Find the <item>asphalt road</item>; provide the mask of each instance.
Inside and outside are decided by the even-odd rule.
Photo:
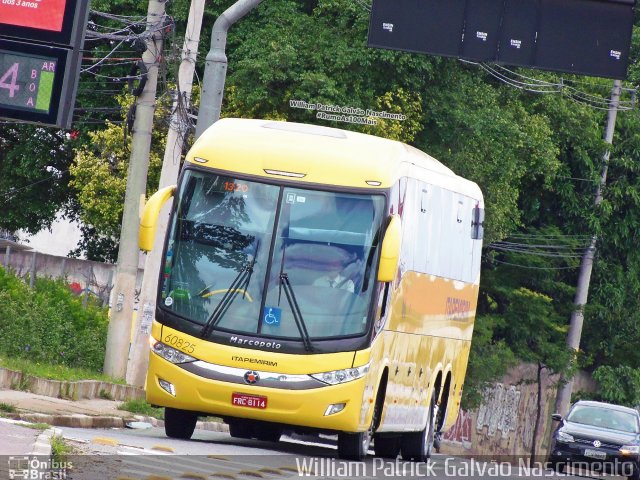
[[[197,430],[191,441],[168,439],[161,428],[137,430],[126,429],[92,430],[62,428],[62,433],[69,443],[84,454],[67,457],[71,467],[63,469],[64,478],[70,480],[157,480],[180,479],[205,480],[243,480],[301,478],[403,478],[413,479],[420,478],[450,479],[487,478],[516,479],[530,478],[561,479],[572,480],[586,477],[560,474],[541,468],[528,469],[523,465],[491,462],[480,459],[451,458],[437,453],[428,464],[376,458],[371,455],[363,462],[349,462],[336,459],[335,440],[329,437],[285,437],[278,443],[233,439],[226,433]]]

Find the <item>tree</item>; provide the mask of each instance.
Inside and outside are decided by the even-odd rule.
[[[76,253],[85,253],[89,259],[115,262],[117,254],[117,248],[123,211],[127,171],[130,153],[129,146],[130,142],[125,133],[124,125],[107,122],[107,129],[89,133],[90,143],[84,145],[78,150],[74,164],[71,168],[72,180],[70,184],[76,191],[79,204],[81,208],[80,218],[85,226],[84,232],[93,236],[87,236],[79,248],[85,248],[84,252],[77,251]],[[155,125],[149,164],[148,184],[150,190],[156,189],[158,185],[166,132]],[[166,114],[166,106],[160,105],[156,110],[155,116],[160,123]],[[120,97],[124,115],[132,103],[132,97]]]
[[[30,233],[35,233],[50,226],[59,210],[70,210],[73,199],[69,192],[69,171],[73,158],[72,146],[74,141],[63,131],[29,125],[7,124],[0,125],[0,204],[3,213],[0,217],[0,229],[11,231],[23,229]]]

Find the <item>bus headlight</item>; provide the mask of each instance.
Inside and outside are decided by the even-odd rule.
[[[170,362],[176,364],[192,362],[197,359],[171,347],[165,344],[150,337],[151,348],[153,352]]]
[[[369,371],[370,363],[359,367],[326,372],[315,374],[311,374],[310,376],[317,380],[330,385],[334,385],[344,383],[358,379],[364,376]]]

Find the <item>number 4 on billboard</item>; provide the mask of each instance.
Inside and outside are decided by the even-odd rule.
[[[17,83],[17,77],[18,73],[19,63],[14,63],[0,78],[0,88],[9,89],[9,98],[13,98],[15,96],[15,92],[21,87]],[[10,83],[7,83],[7,78],[8,80],[10,76]]]

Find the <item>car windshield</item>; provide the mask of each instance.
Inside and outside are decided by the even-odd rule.
[[[366,330],[373,289],[375,253],[379,243],[385,201],[384,196],[308,190],[266,184],[188,170],[183,177],[167,246],[160,299],[163,308],[202,326],[202,335],[206,336],[216,330],[263,336],[304,340],[360,334]]]
[[[632,433],[639,433],[639,428],[637,416],[627,412],[598,406],[577,405],[572,409],[567,418],[568,421],[602,428]]]

